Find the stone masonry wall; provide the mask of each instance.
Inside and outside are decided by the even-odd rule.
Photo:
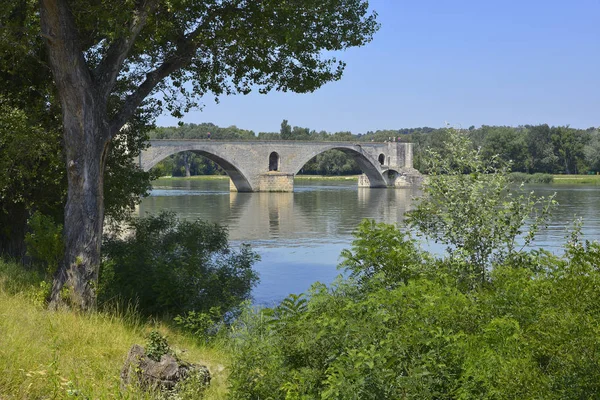
[[[260,175],[259,179],[258,192],[293,192],[294,184],[294,175],[285,173],[270,172],[265,174]]]

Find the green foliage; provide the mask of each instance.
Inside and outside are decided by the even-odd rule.
[[[177,220],[173,213],[162,213],[156,216],[134,219],[128,222],[128,228],[123,235],[114,234],[106,237],[103,249],[103,262],[101,271],[99,297],[103,301],[118,300],[137,304],[138,310],[145,315],[185,315],[189,312],[208,313],[218,309],[222,318],[235,312],[242,302],[250,297],[250,291],[259,279],[251,267],[259,258],[246,244],[238,250],[231,249],[228,244],[226,229],[218,225],[200,221]]]
[[[288,121],[284,119],[281,124],[280,132],[279,134],[281,139],[284,140],[291,140],[292,138],[292,128],[288,123]]]
[[[467,292],[441,269],[435,274],[412,278],[391,288],[375,276],[361,291],[353,280],[339,281],[331,289],[317,283],[311,290],[310,296],[298,312],[281,312],[298,304],[298,296],[290,297],[274,309],[248,310],[235,327],[233,368],[230,375],[231,395],[233,399],[273,398],[382,399],[410,398],[449,399],[496,399],[537,398],[550,399],[593,398],[599,389],[596,377],[599,371],[600,354],[592,350],[600,346],[597,328],[600,318],[599,295],[596,288],[600,280],[600,244],[574,241],[568,245],[564,256],[555,256],[545,252],[532,252],[522,259],[513,258],[491,270],[487,284]]]
[[[3,172],[0,176],[0,253],[21,259],[25,254],[24,238],[28,219],[33,208],[59,221],[62,211],[62,202],[66,189],[65,176],[63,172],[64,166],[60,144],[60,135],[55,123],[49,123],[39,112],[36,104],[30,104],[27,109],[18,101],[3,96],[3,91],[7,88],[1,88],[0,93],[0,168]],[[15,93],[15,98],[21,94]]]
[[[166,337],[156,330],[152,330],[148,335],[147,340],[145,351],[147,356],[151,359],[155,361],[159,361],[163,355],[171,354],[172,351],[167,341]]]
[[[333,175],[344,175],[359,174],[362,172],[360,168],[353,158],[347,154],[339,150],[329,150],[319,154],[308,161],[300,171],[301,174],[324,175],[330,176]]]
[[[519,183],[529,183],[546,184],[553,183],[554,179],[554,175],[542,173],[528,174],[520,172],[512,172],[509,177],[512,182]]]
[[[424,189],[424,197],[408,215],[407,222],[420,236],[446,246],[448,256],[458,265],[457,273],[462,281],[470,287],[485,282],[487,270],[495,263],[501,263],[506,259],[514,256],[523,248],[531,244],[540,226],[544,224],[555,201],[536,197],[531,193],[511,190],[510,169],[509,164],[502,162],[495,157],[487,157],[473,149],[467,136],[449,129],[444,155],[429,150],[428,159],[430,174]],[[524,226],[526,221],[530,222],[528,228]]]
[[[344,249],[341,254],[343,260],[339,266],[350,272],[352,278],[357,279],[359,283],[366,284],[376,276],[392,285],[406,283],[412,278],[418,276],[425,271],[427,255],[419,249],[416,241],[407,234],[400,231],[393,225],[382,223],[377,223],[372,220],[364,220],[355,231],[355,239],[352,244],[352,250]]]
[[[529,230],[522,228],[530,215],[543,217],[551,203],[539,203],[531,195],[519,198],[509,192],[508,167],[494,160],[484,160],[462,135],[449,131],[446,162],[433,153],[432,176],[424,198],[411,216],[412,230],[448,244],[446,259],[420,250],[409,233],[399,232],[396,227],[367,221],[358,226],[352,248],[343,252],[342,266],[351,274],[346,278],[341,277],[329,288],[317,282],[307,295],[292,295],[272,309],[248,309],[233,328],[233,367],[229,377],[232,399],[396,399],[405,398],[434,399],[568,399],[595,398],[600,388],[596,378],[600,370],[600,338],[597,327],[600,323],[600,244],[582,241],[576,225],[561,256],[526,247],[516,251],[517,243],[532,244],[540,219],[529,219]]]
[[[193,335],[197,338],[206,340],[215,334],[220,324],[223,323],[224,315],[220,307],[212,307],[206,312],[189,311],[183,315],[179,315],[174,318],[175,324]]]
[[[27,223],[30,230],[25,236],[25,242],[27,246],[27,254],[36,261],[42,263],[45,267],[45,271],[51,276],[55,273],[62,258],[63,254],[64,246],[62,238],[62,225],[56,224],[52,218],[44,215],[38,211],[34,213]]]

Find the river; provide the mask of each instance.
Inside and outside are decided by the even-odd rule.
[[[140,215],[157,213],[162,210],[174,211],[182,218],[192,219],[199,218],[228,226],[231,244],[248,243],[261,255],[261,261],[254,265],[262,280],[252,293],[256,303],[271,305],[291,293],[305,292],[313,282],[331,283],[341,272],[336,268],[341,250],[350,247],[353,231],[362,219],[370,218],[380,222],[403,224],[403,216],[420,192],[413,189],[358,189],[355,180],[295,180],[295,193],[229,193],[229,180],[184,180],[168,179],[155,182],[151,195],[138,206]],[[584,238],[591,240],[600,240],[600,186],[529,185],[525,188],[543,196],[556,195],[559,206],[555,209],[549,227],[540,233],[535,245],[557,252],[561,251],[567,229],[576,217],[582,217]]]

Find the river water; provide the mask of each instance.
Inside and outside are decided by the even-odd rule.
[[[261,261],[254,265],[262,280],[252,293],[256,303],[271,305],[291,293],[305,292],[315,281],[330,283],[342,272],[336,268],[341,250],[350,247],[353,231],[362,219],[369,218],[381,222],[403,224],[403,216],[421,192],[413,189],[373,189],[357,188],[356,181],[344,180],[310,181],[295,180],[295,193],[229,193],[229,180],[170,180],[155,181],[153,192],[139,206],[140,215],[157,213],[162,210],[175,211],[181,218],[192,219],[198,218],[226,225],[233,245],[248,243],[261,255]],[[530,185],[525,188],[543,196],[555,194],[559,205],[555,210],[549,227],[540,233],[536,245],[557,253],[561,250],[567,230],[576,218],[582,218],[584,238],[591,240],[600,240],[600,186]]]

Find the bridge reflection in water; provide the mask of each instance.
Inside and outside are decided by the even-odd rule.
[[[275,239],[294,241],[348,240],[349,236],[363,218],[370,218],[380,222],[402,224],[404,212],[410,208],[413,197],[419,195],[418,189],[398,189],[394,190],[357,188],[354,182],[297,184],[295,193],[246,193],[228,192],[226,182],[192,181],[179,182],[177,188],[156,187],[152,196],[144,200],[138,209],[141,216],[147,213],[156,213],[164,209],[176,212],[180,217],[191,219],[200,218],[228,226],[230,239],[236,241],[267,241]]]

